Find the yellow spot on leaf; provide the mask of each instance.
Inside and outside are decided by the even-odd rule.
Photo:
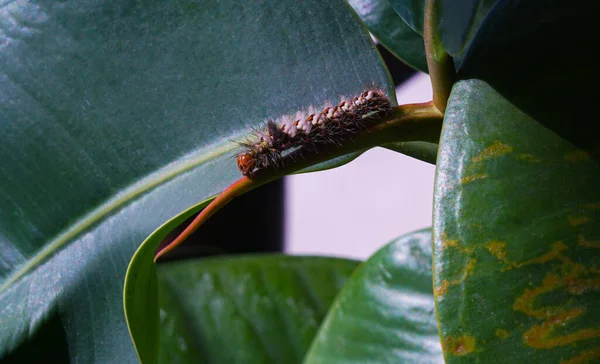
[[[577,162],[581,162],[589,160],[591,157],[589,154],[582,150],[576,150],[565,154],[564,159],[570,162],[576,163]]]
[[[447,292],[449,284],[450,283],[446,280],[443,280],[440,285],[435,287],[434,290],[434,296],[437,298],[444,296]]]
[[[496,332],[496,336],[500,338],[505,339],[509,337],[510,335],[508,331],[504,329],[497,329]]]
[[[446,294],[450,286],[457,285],[463,283],[469,275],[475,268],[476,260],[475,258],[471,256],[473,248],[463,247],[458,240],[449,239],[445,231],[441,236],[441,245],[444,250],[451,248],[455,249],[469,257],[469,259],[463,268],[462,274],[458,278],[450,280],[443,280],[440,285],[434,288],[434,294],[436,297],[440,297]]]
[[[488,175],[486,174],[474,174],[474,175],[463,177],[461,180],[461,184],[465,184],[478,180],[484,179],[488,177]]]
[[[579,235],[578,240],[578,245],[585,247],[597,249],[600,249],[600,242],[598,241],[591,241],[587,240],[581,235]]]
[[[580,295],[590,290],[600,290],[600,277],[595,278],[575,279],[569,280],[568,285],[568,289],[571,294],[576,295]]]
[[[501,261],[506,262],[506,248],[507,244],[506,242],[498,241],[492,241],[485,245],[485,246],[491,254]]]
[[[445,294],[450,286],[458,285],[463,283],[473,271],[475,267],[476,263],[476,258],[471,257],[467,263],[464,267],[461,275],[457,279],[449,280],[444,280],[439,288],[441,291],[443,288],[443,293],[438,294],[441,295]],[[436,286],[436,292],[438,289]]]
[[[516,299],[513,308],[526,314],[541,319],[548,319],[565,310],[558,306],[549,306],[537,308],[535,305],[535,299],[545,293],[564,288],[566,288],[570,280],[574,279],[581,275],[585,270],[583,266],[572,262],[566,261],[563,265],[563,275],[548,273],[544,278],[541,285],[532,289],[525,289],[522,295]]]
[[[485,160],[502,156],[513,151],[512,147],[506,144],[503,144],[500,140],[496,140],[489,146],[480,154],[472,159],[472,162],[476,163]]]
[[[476,344],[475,339],[471,336],[462,336],[457,338],[449,337],[444,340],[443,347],[444,352],[446,352],[452,355],[463,356],[468,354],[474,351]]]
[[[588,222],[592,220],[589,217],[585,216],[570,216],[572,215],[568,216],[568,221],[570,226],[577,226]]]
[[[591,203],[584,205],[585,208],[591,210],[599,210],[600,208],[600,202],[594,202],[596,203]]]
[[[591,359],[595,359],[600,358],[600,348],[595,348],[597,349],[594,349],[582,352],[581,354],[575,357],[565,361],[561,361],[561,364],[575,364],[592,363]]]
[[[507,244],[506,242],[498,241],[490,241],[484,246],[492,255],[505,264],[505,270],[514,269],[533,264],[542,264],[557,258],[567,249],[567,246],[560,241],[553,244],[550,251],[540,256],[521,262],[513,262],[508,259],[506,250]]]
[[[547,253],[536,258],[534,258],[521,262],[513,263],[514,268],[519,268],[527,265],[534,264],[542,264],[557,258],[561,256],[562,252],[566,251],[567,247],[563,242],[559,241],[553,244],[551,250]]]
[[[450,247],[455,248],[464,253],[469,253],[473,250],[470,248],[464,247],[460,244],[458,240],[453,239],[449,239],[446,233],[444,232],[441,237],[441,244],[444,250],[450,248]]]
[[[589,290],[600,290],[600,277],[583,265],[575,262],[563,254],[566,250],[566,246],[560,242],[556,242],[550,252],[537,259],[537,262],[546,261],[550,259],[557,259],[563,263],[558,273],[554,272],[547,273],[540,286],[530,289],[525,289],[521,296],[517,298],[513,306],[514,309],[541,320],[539,324],[532,327],[523,334],[523,340],[529,346],[540,349],[549,349],[560,346],[569,345],[582,340],[587,340],[600,337],[600,328],[585,328],[569,333],[565,333],[569,321],[581,316],[585,311],[586,307],[566,307],[558,305],[550,305],[540,306],[536,304],[538,297],[559,290],[565,290],[572,295],[580,295]]]
[[[449,239],[446,233],[444,232],[441,237],[441,240],[443,248],[445,249],[449,247],[459,247],[458,241],[457,240]]]
[[[461,277],[461,281],[464,281],[473,271],[475,267],[476,263],[476,259],[472,257],[471,257],[468,262],[463,271],[463,275]]]
[[[522,153],[517,155],[517,159],[533,163],[539,163],[542,161],[533,155],[526,153]]]
[[[573,333],[560,336],[552,336],[554,329],[564,326],[566,322],[581,315],[582,311],[580,308],[558,313],[541,324],[533,327],[522,335],[526,344],[537,349],[551,349],[555,347],[567,345],[574,343],[578,341],[591,339],[600,337],[600,329],[582,329]]]

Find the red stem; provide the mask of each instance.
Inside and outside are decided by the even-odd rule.
[[[178,235],[174,240],[158,252],[154,258],[154,262],[156,262],[158,258],[172,250],[184,241],[215,213],[236,197],[250,190],[255,183],[247,177],[243,177],[228,187],[197,215],[195,219],[187,226],[185,230]]]

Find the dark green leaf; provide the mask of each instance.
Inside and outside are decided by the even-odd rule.
[[[434,213],[435,252],[434,257],[436,302],[447,363],[549,363],[553,362],[570,363],[597,362],[600,357],[600,254],[600,190],[600,162],[517,108],[485,82],[478,80],[460,81],[454,88],[446,115],[436,178]]]
[[[236,258],[208,259],[165,264],[158,266],[160,318],[160,336],[159,363],[297,363],[301,362],[320,324],[336,295],[348,277],[359,263],[354,261],[330,258],[275,256],[249,256]]]
[[[137,361],[123,317],[122,290],[126,264],[141,241],[166,220],[192,204],[218,192],[239,177],[233,158],[237,141],[266,118],[361,91],[366,85],[376,84],[391,91],[390,79],[366,32],[344,1],[275,1],[271,2],[207,1],[200,3],[186,0],[141,2],[130,0],[107,0],[98,2],[7,2],[0,9],[0,140],[0,316],[0,359],[23,344],[51,317],[63,324],[62,342],[66,342],[72,362],[93,363],[125,363]]]
[[[393,8],[396,12],[403,19],[406,24],[416,32],[421,35],[423,34],[425,4],[425,0],[389,0]]]
[[[398,58],[420,71],[427,72],[427,64],[425,56],[424,43],[422,35],[416,32],[404,22],[394,10],[388,0],[347,0],[368,27],[370,32],[376,37],[379,42]]]
[[[474,39],[461,67],[460,71],[462,79],[475,78],[483,80],[518,108],[571,142],[596,154],[600,153],[596,133],[590,131],[590,126],[596,125],[590,118],[590,110],[588,106],[596,104],[600,79],[597,62],[590,54],[591,46],[600,43],[600,32],[596,24],[600,3],[584,1],[567,2],[563,1],[521,2],[501,0],[493,8]]]
[[[304,363],[443,363],[440,343],[437,329],[433,302],[431,268],[431,229],[426,229],[397,239],[379,251],[359,267],[337,297],[310,350]]]
[[[443,46],[448,53],[455,58],[455,64],[459,65],[464,57],[464,53],[468,50],[470,44],[477,32],[484,22],[486,16],[492,6],[499,0],[441,0],[437,2],[438,6],[441,38]],[[532,8],[539,9],[541,4],[539,3],[529,3]]]

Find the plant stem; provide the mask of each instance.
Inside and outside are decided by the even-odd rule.
[[[438,142],[442,128],[443,115],[431,101],[426,103],[408,104],[395,107],[392,115],[370,126],[367,130],[356,133],[352,138],[341,145],[332,145],[317,152],[308,152],[303,154],[301,158],[292,159],[286,164],[278,166],[276,170],[264,170],[256,175],[256,179],[275,175],[282,176],[294,173],[316,164],[348,154],[359,151],[363,151],[374,147],[396,142],[417,141]]]
[[[407,141],[418,141],[437,142],[440,136],[443,118],[443,114],[430,102],[424,103],[403,105],[395,107],[392,116],[375,124],[370,129],[357,133],[352,139],[340,146],[336,145],[318,152],[305,154],[302,158],[295,159],[289,164],[275,170],[266,170],[258,172],[253,178],[243,177],[231,185],[206,206],[186,228],[171,242],[156,254],[154,261],[179,245],[184,241],[215,213],[236,197],[262,185],[286,175],[299,171],[312,165],[354,152],[361,151],[377,146],[389,143]]]
[[[203,224],[219,210],[236,197],[257,187],[253,185],[253,182],[246,177],[242,177],[241,179],[235,182],[228,187],[204,208],[184,230],[172,241],[155,255],[154,262],[156,262],[158,258],[172,250],[186,240],[190,236]]]
[[[440,37],[438,8],[435,0],[426,0],[424,24],[424,37],[426,57],[433,90],[433,104],[444,114],[446,109],[452,86],[455,80],[455,72],[453,60],[443,48]]]

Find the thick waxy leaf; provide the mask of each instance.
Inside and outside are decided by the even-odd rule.
[[[297,363],[301,362],[321,322],[338,292],[358,262],[343,259],[271,255],[233,258],[207,259],[164,264],[158,267],[158,275],[160,315],[160,338],[159,363]]]
[[[421,35],[423,34],[425,4],[425,0],[389,0],[393,8],[396,12],[403,19],[406,24],[416,32]]]
[[[379,251],[359,267],[337,297],[310,350],[304,363],[444,363],[435,318],[431,280],[431,229],[426,229],[397,239]]]
[[[18,1],[5,3],[0,10],[0,203],[0,359],[23,344],[38,330],[55,339],[74,363],[124,363],[137,361],[123,317],[121,298],[126,265],[137,246],[159,225],[192,204],[218,192],[239,176],[232,157],[238,139],[265,119],[356,92],[373,83],[390,90],[390,80],[365,30],[344,1],[197,2],[187,1],[150,2],[105,0],[97,2]],[[45,322],[55,323],[42,329]]]
[[[440,145],[434,207],[434,277],[437,313],[439,318],[446,361],[450,363],[560,363],[589,363],[600,361],[600,222],[600,162],[521,111],[482,80],[459,81],[452,93]]]
[[[427,72],[427,64],[425,56],[424,43],[422,35],[416,32],[404,22],[404,21],[394,10],[391,5],[389,0],[347,0],[354,9],[372,33],[382,45],[398,58],[402,60],[407,64],[423,72]]]
[[[438,6],[441,40],[445,49],[451,56],[455,57],[455,64],[460,64],[465,53],[468,49],[471,42],[484,22],[486,16],[492,7],[498,0],[436,0]],[[530,2],[528,6],[539,10],[541,3],[535,4]]]

